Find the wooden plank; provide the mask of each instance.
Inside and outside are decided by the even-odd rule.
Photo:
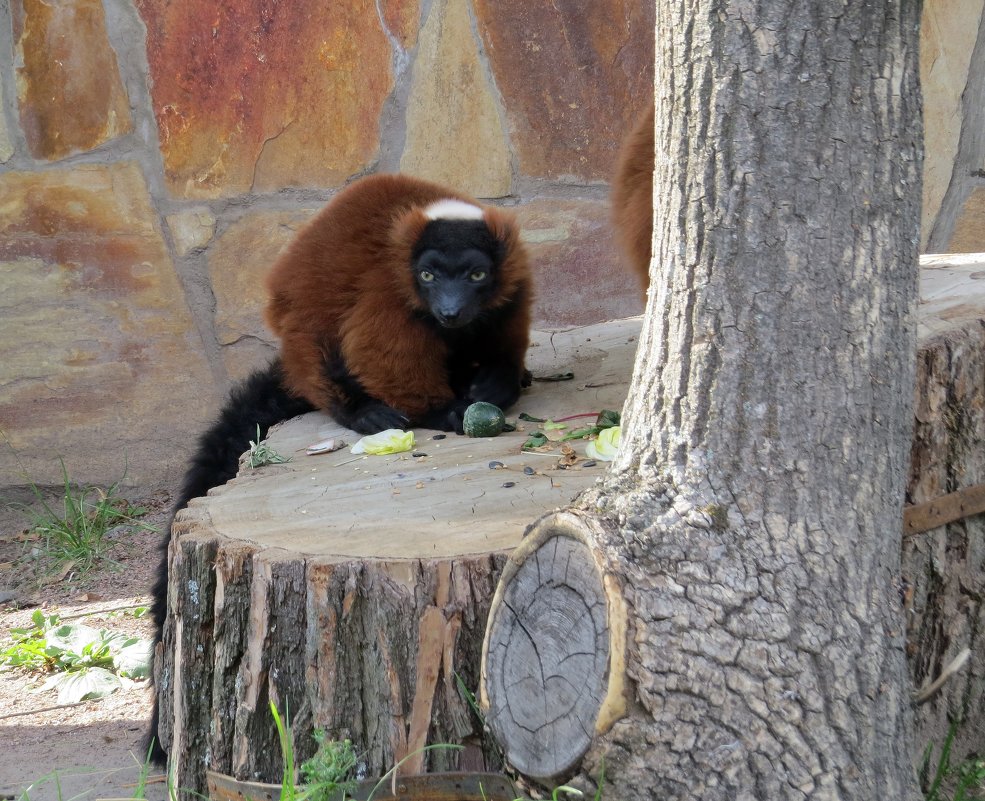
[[[904,534],[918,534],[976,514],[985,513],[985,484],[978,484],[937,498],[931,501],[904,508]]]

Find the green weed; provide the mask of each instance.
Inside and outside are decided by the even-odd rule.
[[[301,771],[308,783],[299,786],[295,784],[296,765],[293,738],[287,713],[282,717],[272,700],[270,707],[278,735],[283,761],[283,768],[280,801],[322,801],[327,799],[345,801],[357,784],[354,773],[358,760],[350,741],[326,741],[324,730],[316,730],[315,738],[319,745],[319,751],[302,765]],[[447,744],[434,744],[417,750],[407,755],[382,776],[367,797],[367,801],[372,801],[378,791],[389,781],[395,779],[396,772],[404,762],[418,754],[437,749],[463,750],[463,746]]]
[[[146,785],[152,769],[151,755],[154,747],[154,739],[152,738],[143,761],[139,760],[131,751],[131,755],[138,765],[138,777],[132,795],[132,799],[137,800],[146,798]]]
[[[285,716],[283,720],[274,702],[270,700],[270,708],[277,731],[283,759],[283,765],[280,801],[297,801],[297,788],[295,782],[295,761],[293,735],[290,729],[289,712],[285,708]]]
[[[354,777],[359,760],[349,740],[339,741],[328,740],[323,729],[315,729],[314,736],[319,747],[317,753],[300,767],[305,782],[299,786],[295,785],[295,760],[293,739],[286,713],[283,720],[272,700],[270,707],[278,733],[284,764],[283,768],[280,801],[345,801],[359,784]],[[367,801],[371,801],[388,782],[395,783],[397,771],[406,761],[419,754],[438,749],[463,750],[463,746],[451,744],[432,744],[410,753],[391,767],[376,783],[367,797]],[[553,788],[551,801],[562,801],[562,796],[583,798],[584,792],[567,784]],[[458,687],[478,715],[478,706],[473,696],[456,673]],[[594,801],[601,801],[604,782],[604,769],[603,765]],[[526,798],[518,797],[513,801],[531,801]]]
[[[57,564],[72,563],[81,575],[88,574],[105,555],[113,543],[105,537],[111,529],[120,525],[128,525],[154,531],[154,527],[136,520],[146,509],[134,506],[119,494],[119,481],[105,489],[88,485],[80,486],[72,485],[63,460],[61,464],[63,483],[60,511],[47,500],[45,495],[35,483],[31,482],[30,487],[40,511],[23,507],[32,531],[41,537],[44,543],[44,553]]]
[[[44,671],[53,674],[42,686],[41,690],[58,689],[58,704],[67,704],[107,695],[122,687],[120,676],[136,679],[149,677],[152,647],[149,641],[80,624],[60,623],[57,615],[45,616],[39,609],[32,614],[32,627],[11,629],[13,643],[0,652],[0,665]]]
[[[259,424],[256,431],[256,441],[250,441],[250,450],[247,459],[248,466],[252,469],[257,469],[267,465],[285,463],[291,461],[290,457],[284,457],[275,450],[262,441]]]
[[[312,733],[318,747],[316,753],[301,765],[301,773],[305,784],[299,797],[313,801],[323,801],[335,793],[341,793],[343,798],[354,790],[357,784],[356,775],[358,757],[349,739],[340,741],[328,739],[324,729],[318,728]]]
[[[959,726],[959,721],[953,721],[950,726],[932,775],[930,771],[934,748],[934,743],[928,743],[924,753],[920,773],[920,782],[925,801],[968,801],[973,798],[981,798],[982,794],[975,792],[985,789],[985,759],[968,759],[957,766],[951,766],[950,755],[954,739]],[[952,793],[946,793],[945,788],[953,785]]]

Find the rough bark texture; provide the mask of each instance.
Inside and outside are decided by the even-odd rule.
[[[900,598],[900,520],[912,420],[921,128],[917,74],[918,3],[719,2],[657,0],[654,277],[632,385],[625,409],[623,448],[607,480],[575,504],[595,519],[602,570],[622,579],[631,625],[626,660],[630,713],[594,741],[577,780],[590,786],[605,767],[606,797],[676,799],[917,798],[912,757],[912,725]]]
[[[966,646],[973,654],[963,669],[950,678],[933,698],[918,708],[916,744],[922,748],[929,743],[942,744],[951,721],[962,721],[954,746],[954,763],[968,755],[985,753],[985,706],[982,702],[985,669],[985,515],[978,514],[920,534],[903,537],[902,561],[906,603],[907,647],[910,671],[915,687],[922,687],[936,679]],[[914,431],[907,501],[916,504],[985,482],[985,319],[925,342],[918,357]]]
[[[170,753],[174,785],[203,793],[207,768],[243,779],[273,781],[281,776],[282,758],[268,703],[273,699],[282,714],[289,711],[299,763],[313,752],[312,727],[323,727],[331,739],[350,738],[362,759],[363,776],[380,776],[406,755],[430,743],[478,744],[481,732],[454,679],[457,672],[467,687],[476,687],[481,644],[489,603],[505,557],[496,554],[445,560],[337,561],[253,545],[209,533],[204,506],[193,506],[179,516],[174,531],[169,609],[161,653],[174,659],[157,658],[159,694],[167,708],[162,716],[162,739]],[[409,773],[458,767],[459,752],[437,749],[410,759],[402,768]]]

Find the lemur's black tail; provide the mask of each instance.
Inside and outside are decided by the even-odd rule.
[[[290,396],[284,386],[281,363],[278,359],[234,386],[217,419],[202,435],[186,473],[168,525],[169,533],[174,514],[186,506],[191,499],[205,495],[209,489],[222,485],[237,474],[239,458],[259,432],[261,439],[274,424],[314,409],[310,402]],[[169,536],[162,541],[159,567],[152,593],[152,613],[155,626],[154,647],[160,642],[167,608],[168,564]],[[157,733],[159,716],[158,701],[155,694],[152,722],[149,737],[154,739],[150,757],[156,764],[164,764],[167,754],[160,745]]]

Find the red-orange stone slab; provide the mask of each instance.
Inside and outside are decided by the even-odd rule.
[[[546,199],[533,201],[515,208],[534,271],[534,326],[552,328],[592,324],[642,313],[645,299],[636,279],[621,262],[621,252],[616,248],[611,230],[608,204],[602,201]]]
[[[392,88],[391,45],[381,23],[375,0],[353,0],[344,3],[304,0],[273,4],[262,0],[228,0],[220,4],[188,0],[161,3],[154,0],[136,0],[137,7],[147,26],[147,50],[152,79],[152,94],[169,188],[177,196],[207,198],[274,190],[286,186],[335,186],[374,163],[378,149],[379,117],[383,102]]]
[[[413,47],[416,43],[421,14],[421,0],[382,0],[381,5],[383,17],[390,34],[396,38],[400,46],[405,50]]]
[[[131,161],[108,166],[95,164],[33,172],[8,171],[0,174],[0,200],[4,227],[0,242],[0,320],[0,425],[6,445],[0,449],[0,485],[23,483],[26,476],[40,485],[61,483],[60,457],[73,479],[108,485],[125,475],[128,485],[148,487],[177,479],[184,453],[218,404],[216,385],[139,166]]]

